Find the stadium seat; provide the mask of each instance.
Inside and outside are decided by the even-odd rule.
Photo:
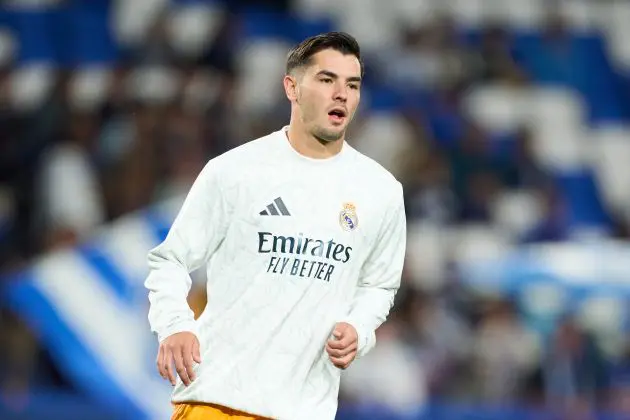
[[[542,88],[533,91],[528,108],[528,116],[534,135],[534,148],[535,154],[540,163],[553,171],[563,172],[582,168],[584,164],[586,155],[584,144],[584,106],[578,95],[571,90],[560,88]]]
[[[150,66],[140,67],[134,70],[128,77],[126,81],[127,85],[127,92],[132,99],[144,102],[158,104],[164,104],[174,99],[180,85],[181,81],[179,73],[173,69],[165,66],[154,65],[156,66]]]
[[[583,32],[592,32],[598,30],[601,25],[602,20],[605,9],[600,2],[595,2],[588,0],[565,0],[560,2],[560,15],[566,20],[572,31]]]
[[[626,305],[625,300],[611,293],[607,295],[594,295],[587,298],[580,303],[577,308],[577,318],[581,326],[590,332],[600,336],[604,336],[613,334],[618,335],[622,333],[624,328],[624,319],[627,315]]]
[[[403,174],[399,172],[404,169],[401,164],[403,158],[416,151],[416,147],[414,139],[414,134],[411,127],[399,114],[386,112],[376,112],[368,115],[358,128],[357,132],[353,136],[352,144],[355,148],[369,157],[375,160],[393,173],[398,176]]]
[[[527,101],[528,95],[527,91],[496,85],[485,85],[476,88],[469,93],[466,98],[464,104],[466,112],[483,127],[491,132],[498,132],[500,133],[513,131],[521,124],[526,122],[525,113],[528,109],[528,105]]]
[[[565,126],[559,125],[550,127],[538,126],[534,126],[534,135],[533,137],[534,153],[537,160],[543,167],[553,172],[560,173],[580,170],[584,167],[586,160],[586,153],[584,147],[585,138],[582,127],[578,126]]]
[[[597,184],[608,206],[618,211],[630,211],[630,167],[628,163],[630,159],[630,128],[619,126],[610,126],[593,131],[592,138],[590,143],[592,150],[591,161],[595,174]]]
[[[87,67],[79,69],[75,72],[70,81],[69,94],[69,103],[72,108],[84,111],[92,111],[96,110],[106,102],[111,80],[111,71],[106,67]]]
[[[19,112],[29,112],[38,109],[48,99],[53,87],[56,75],[55,71],[50,65],[44,64],[29,64],[15,69],[12,73],[9,88],[9,101],[12,107]]]
[[[539,28],[544,19],[545,13],[545,8],[549,7],[548,3],[543,0],[529,0],[525,3],[520,0],[510,0],[504,1],[498,0],[496,5],[502,16],[514,30],[529,30]]]
[[[517,239],[536,225],[542,219],[542,211],[541,204],[536,195],[532,192],[524,190],[516,190],[501,193],[493,204],[492,210],[494,223],[513,238]]]
[[[442,231],[443,227],[433,224],[419,221],[409,223],[407,238],[407,257],[406,268],[410,274],[410,278],[414,286],[421,290],[428,290],[439,289],[445,276],[446,272],[447,257],[446,250],[447,243]]]
[[[373,54],[388,48],[393,48],[399,42],[400,32],[398,24],[394,18],[393,14],[388,12],[389,4],[378,0],[348,0],[342,3],[343,7],[334,8],[334,21],[337,26],[352,34],[361,41],[361,47],[366,55]],[[352,9],[352,13],[347,12]]]
[[[488,10],[483,5],[484,0],[450,0],[442,3],[454,19],[458,26],[468,28],[477,28],[481,26],[485,19],[485,12]]]
[[[602,29],[607,37],[607,44],[613,60],[624,71],[630,70],[630,45],[627,40],[630,38],[630,28],[627,23],[630,21],[630,3],[623,1],[614,1],[609,8],[605,9],[604,15],[602,19]]]
[[[531,90],[532,94],[530,106],[528,108],[530,117],[533,124],[544,126],[570,126],[575,127],[581,125],[585,120],[586,113],[585,108],[585,104],[579,93],[571,89],[558,86],[554,87],[547,86],[542,88],[535,88]]]
[[[433,0],[393,0],[388,3],[391,8],[391,11],[397,21],[405,27],[416,28],[421,27],[435,17],[440,11],[440,3]]]
[[[136,0],[132,1],[124,0],[114,0],[112,10],[112,29],[115,35],[117,42],[124,48],[132,48],[138,46],[145,41],[145,38],[152,26],[166,7],[169,0]]]
[[[551,279],[539,278],[525,280],[518,291],[518,298],[519,308],[522,314],[537,331],[544,335],[552,331],[555,321],[565,315],[570,306],[570,294],[563,285]]]
[[[465,264],[472,261],[486,261],[499,258],[506,255],[513,248],[513,244],[509,239],[507,233],[497,227],[489,226],[485,224],[467,224],[469,225],[459,226],[448,231],[448,240],[449,260],[451,257],[454,261]]]
[[[197,58],[206,51],[216,35],[223,18],[223,12],[219,7],[205,3],[194,3],[173,8],[169,13],[168,24],[168,34],[171,47],[179,54],[186,57]]]
[[[237,59],[237,65],[242,78],[242,82],[237,91],[237,97],[240,111],[247,112],[247,111],[258,112],[270,109],[281,97],[282,86],[281,86],[287,52],[290,47],[287,43],[277,39],[263,38],[249,41],[239,52]]]

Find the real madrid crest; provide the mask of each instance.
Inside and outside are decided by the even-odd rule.
[[[356,207],[351,203],[343,203],[343,208],[339,214],[339,221],[340,225],[343,229],[347,231],[351,231],[357,228],[358,224],[358,217],[356,211]]]

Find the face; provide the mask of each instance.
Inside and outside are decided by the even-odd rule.
[[[302,124],[311,135],[323,142],[332,142],[343,138],[348,125],[352,119],[360,101],[361,67],[358,59],[353,55],[345,55],[330,48],[319,52],[312,57],[312,64],[306,68],[298,70],[294,76],[285,76],[285,87],[287,95],[295,107]]]

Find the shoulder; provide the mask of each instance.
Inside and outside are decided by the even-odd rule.
[[[378,195],[391,199],[398,198],[402,199],[403,189],[402,183],[389,171],[378,162],[348,145],[350,151],[354,156],[354,164],[352,170],[355,175],[360,178],[362,183],[369,185],[373,192],[374,196]]]
[[[245,164],[259,161],[274,150],[278,139],[278,133],[274,132],[259,138],[253,139],[246,142],[239,146],[235,147],[212,159],[209,163],[213,163],[220,166],[229,166],[233,164]]]
[[[278,139],[278,132],[274,132],[264,136],[250,140],[221,154],[210,159],[206,164],[203,171],[214,176],[220,180],[228,183],[247,175],[249,172],[254,171],[256,166],[272,157],[277,149]]]

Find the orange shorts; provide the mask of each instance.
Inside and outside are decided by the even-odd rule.
[[[194,403],[176,403],[171,420],[272,420],[264,417],[257,416],[236,410],[221,406],[212,404]]]

